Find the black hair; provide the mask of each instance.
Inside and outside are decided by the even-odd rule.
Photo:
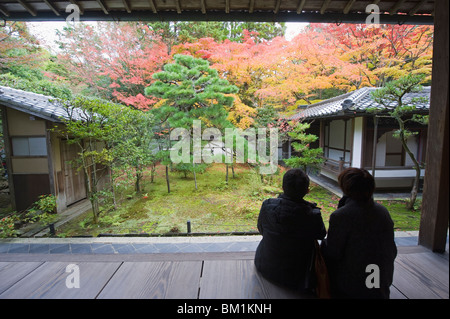
[[[285,195],[291,198],[303,198],[308,192],[310,181],[309,177],[304,173],[304,171],[298,168],[294,168],[296,169],[291,169],[286,172],[283,177],[283,183],[282,187]]]
[[[372,198],[373,193],[375,188],[375,181],[373,177],[367,170],[356,168],[351,167],[346,169],[341,172],[338,178],[338,182],[340,187],[345,195],[356,200],[363,201],[367,201]]]

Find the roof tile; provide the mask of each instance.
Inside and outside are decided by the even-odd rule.
[[[332,117],[336,116],[349,115],[349,113],[343,113],[346,109],[345,105],[348,105],[347,110],[361,113],[366,111],[369,108],[383,108],[383,106],[379,104],[372,99],[371,92],[379,88],[365,87],[360,89],[326,100],[310,105],[296,114],[290,117],[291,120],[297,120],[301,119],[305,120],[326,117]],[[431,88],[429,87],[423,87],[422,91],[418,93],[410,93],[405,95],[403,99],[404,103],[410,103],[413,98],[426,97],[428,98],[428,103],[424,103],[422,102],[416,103],[416,107],[421,110],[425,109],[429,109],[429,100]]]

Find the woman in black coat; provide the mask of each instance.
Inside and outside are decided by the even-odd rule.
[[[278,284],[303,292],[309,291],[312,287],[311,261],[314,249],[314,239],[324,239],[326,232],[320,210],[315,204],[304,200],[303,197],[308,193],[309,178],[301,169],[292,169],[285,173],[283,180],[283,189],[284,193],[277,198],[273,198],[263,201],[258,220],[258,229],[263,237],[257,248],[255,256],[255,266],[264,277]]]
[[[374,201],[372,197],[375,186],[374,178],[366,170],[355,168],[348,168],[339,175],[338,181],[344,195],[340,201],[337,209],[330,217],[327,237],[322,243],[322,250],[327,266],[330,278],[332,296],[338,298],[378,298],[389,299],[389,288],[393,281],[394,261],[397,253],[397,249],[394,240],[393,222],[387,209]]]

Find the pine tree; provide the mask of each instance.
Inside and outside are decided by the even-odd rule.
[[[417,134],[417,132],[410,131],[406,126],[407,122],[411,121],[423,124],[428,124],[428,115],[411,114],[418,109],[417,105],[426,103],[429,98],[413,98],[408,102],[403,97],[408,93],[420,92],[421,88],[420,84],[425,80],[425,74],[411,74],[389,82],[382,88],[372,92],[373,99],[384,107],[381,109],[371,109],[370,111],[377,113],[387,112],[388,116],[394,118],[398,124],[398,130],[395,131],[394,137],[400,140],[404,149],[414,164],[415,176],[411,192],[410,199],[407,203],[407,208],[411,210],[413,209],[419,189],[419,184],[422,166],[419,162],[415,155],[410,149],[407,142],[409,138]]]
[[[201,120],[202,127],[213,127],[222,131],[231,125],[227,119],[228,113],[225,108],[233,105],[233,97],[228,94],[237,93],[237,87],[229,84],[228,81],[220,78],[217,71],[209,67],[209,62],[205,60],[186,55],[174,55],[174,63],[164,65],[162,72],[156,73],[153,76],[156,81],[150,86],[146,88],[145,93],[152,96],[162,99],[159,107],[152,110],[158,120],[159,119],[162,126],[173,128],[184,128],[190,130],[193,126],[193,120]],[[168,173],[168,169],[166,169],[166,177],[169,184]],[[196,180],[195,169],[193,169],[195,184]],[[195,166],[195,161],[191,160],[192,165]],[[191,130],[191,144],[193,135]],[[171,130],[167,130],[168,134]]]
[[[287,165],[294,168],[302,168],[304,171],[308,168],[317,168],[323,161],[323,152],[322,148],[311,148],[311,144],[319,138],[315,135],[306,133],[306,132],[310,127],[310,123],[302,123],[290,122],[294,129],[290,132],[288,134],[293,141],[292,146],[296,152],[300,153],[300,156],[294,156],[288,159],[284,160]]]

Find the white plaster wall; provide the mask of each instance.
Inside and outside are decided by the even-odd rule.
[[[386,150],[386,134],[383,134],[378,141],[376,149],[376,166],[380,167],[385,166]]]
[[[352,161],[351,166],[361,168],[362,166],[362,156],[363,134],[363,118],[361,117],[356,117],[354,120],[354,128],[352,154]]]
[[[390,131],[383,134],[378,140],[376,152],[376,165],[377,167],[381,167],[385,166],[386,155],[387,147],[386,149],[387,135],[392,133],[394,131]],[[415,156],[417,156],[418,148],[418,140],[416,136],[412,136],[407,140],[407,144],[411,151]],[[405,151],[405,166],[413,166],[413,163],[408,154]]]

